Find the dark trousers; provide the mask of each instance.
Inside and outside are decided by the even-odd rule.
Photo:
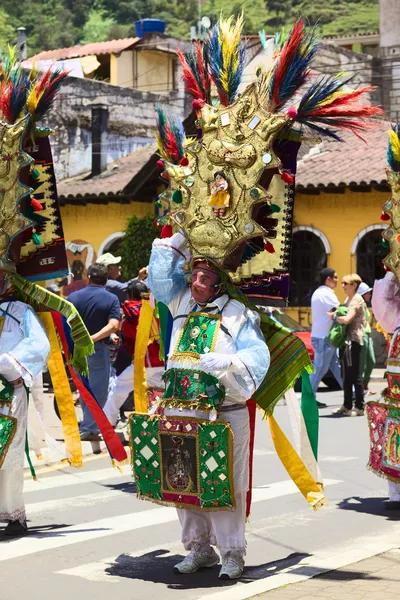
[[[344,405],[347,409],[351,410],[353,406],[352,391],[354,385],[355,393],[355,407],[359,409],[364,409],[364,395],[360,372],[360,362],[361,346],[359,343],[352,341],[347,341],[343,350],[342,351],[342,362],[344,386]]]

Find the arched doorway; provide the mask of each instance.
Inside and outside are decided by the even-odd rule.
[[[359,238],[356,248],[356,266],[357,272],[363,281],[369,285],[373,285],[375,279],[381,279],[385,273],[382,261],[389,251],[382,246],[382,231],[386,228],[382,227],[367,232]]]
[[[293,232],[292,253],[290,271],[290,288],[289,301],[292,306],[310,306],[312,294],[319,284],[318,278],[320,270],[327,266],[327,253],[325,245],[321,236],[316,234],[311,228],[304,228]]]

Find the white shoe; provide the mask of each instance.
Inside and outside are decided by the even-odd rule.
[[[239,579],[243,575],[244,567],[244,560],[242,555],[237,553],[229,553],[223,558],[222,567],[219,574],[219,579],[225,580],[232,579]]]
[[[351,416],[353,417],[362,416],[364,415],[364,409],[362,409],[354,408],[351,412]]]
[[[179,573],[184,574],[193,573],[197,571],[201,568],[211,568],[219,563],[219,557],[214,550],[212,548],[208,551],[191,550],[189,554],[180,562],[176,564],[173,568],[174,573]]]
[[[351,416],[351,410],[347,409],[343,406],[342,406],[338,408],[337,408],[332,411],[332,414],[335,415]]]

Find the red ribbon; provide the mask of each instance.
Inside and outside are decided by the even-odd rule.
[[[115,432],[104,412],[95,399],[75,372],[72,366],[68,363],[68,368],[75,385],[99,428],[111,456],[119,462],[125,461],[128,457],[120,439]],[[52,317],[60,337],[65,356],[69,361],[69,349],[68,344],[64,330],[62,320],[62,315],[57,312],[52,312]]]
[[[246,501],[246,517],[248,517],[250,513],[251,504],[252,498],[252,490],[253,468],[253,458],[254,448],[255,432],[256,410],[257,405],[255,401],[251,399],[246,402],[248,410],[249,415],[250,433],[249,456],[249,487],[247,492]]]

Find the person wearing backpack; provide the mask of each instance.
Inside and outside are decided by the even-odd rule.
[[[142,281],[136,280],[129,283],[127,290],[128,298],[122,305],[121,337],[122,341],[115,364],[116,376],[111,384],[104,411],[113,427],[116,427],[120,409],[133,389],[134,381],[133,372],[133,359],[137,330],[142,304],[142,294],[146,294],[150,291]],[[160,379],[163,363],[159,358],[159,344],[155,340],[147,348],[145,368],[147,368],[149,385],[156,387],[162,387]],[[155,380],[149,381],[149,374]],[[151,367],[158,367],[155,369],[148,369]]]
[[[366,326],[366,319],[365,317],[366,305],[361,295],[356,292],[361,282],[361,278],[356,274],[351,274],[343,277],[342,282],[343,289],[347,296],[344,304],[347,308],[347,314],[343,316],[338,316],[336,311],[331,311],[329,314],[335,323],[342,325],[347,325],[346,340],[344,346],[341,350],[342,368],[343,376],[344,402],[342,406],[332,411],[334,415],[353,416],[362,416],[364,413],[364,392],[360,372],[360,359],[361,351],[364,341],[364,334]],[[353,386],[355,390],[355,405],[353,409]]]

